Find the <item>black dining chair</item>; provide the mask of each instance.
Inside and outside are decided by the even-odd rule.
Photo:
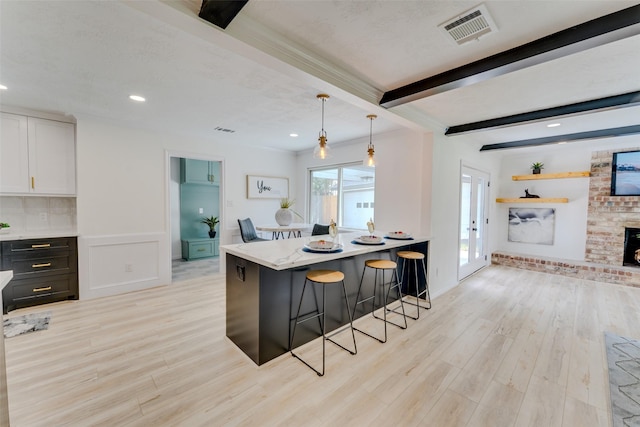
[[[238,219],[238,222],[240,229],[242,240],[246,243],[262,241],[266,241],[269,239],[258,238],[255,228],[250,218],[245,219]]]
[[[315,224],[314,225],[311,235],[313,236],[320,235],[324,235],[329,234],[329,225]]]

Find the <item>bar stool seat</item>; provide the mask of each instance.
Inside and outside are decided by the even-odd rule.
[[[371,259],[365,261],[356,299],[353,311],[352,318],[355,317],[355,313],[358,305],[373,299],[371,313],[374,318],[384,321],[384,340],[355,327],[353,329],[362,333],[383,343],[387,342],[387,324],[389,323],[403,329],[407,329],[407,321],[404,313],[403,296],[397,278],[397,263],[391,260],[377,259]],[[392,288],[397,290],[404,321],[404,325],[398,324],[387,319],[387,304]],[[360,300],[361,292],[365,274],[368,268],[375,270],[373,295],[364,299]],[[380,285],[383,294],[382,301],[384,309],[382,318],[375,315],[377,290]],[[391,271],[391,278],[389,282],[385,282],[385,271]],[[378,283],[378,274],[380,271],[382,278],[381,283]],[[388,289],[385,295],[385,288],[388,284]]]
[[[311,270],[307,272],[295,320],[293,331],[289,345],[289,349],[292,355],[317,373],[318,376],[323,376],[325,372],[325,341],[330,341],[353,355],[357,354],[357,349],[351,314],[344,279],[344,273],[334,270]],[[342,287],[346,311],[349,317],[349,323],[352,335],[354,350],[350,350],[326,335],[326,319],[325,314],[326,286],[332,285],[342,283]],[[320,324],[323,339],[322,342],[322,370],[320,371],[312,366],[298,355],[293,352],[293,347],[296,330],[297,325],[316,318],[321,319]],[[308,282],[311,284],[314,297],[316,300],[316,311],[308,314],[306,318],[300,320],[300,312]],[[317,300],[315,295],[314,284],[322,285],[322,311],[317,305]]]
[[[413,265],[415,281],[415,293],[416,303],[405,301],[406,304],[416,306],[417,310],[416,318],[410,315],[406,315],[415,320],[419,319],[420,315],[420,309],[431,309],[431,303],[429,291],[428,280],[425,263],[425,255],[422,253],[414,251],[398,251],[397,254],[398,259],[402,258],[403,259],[401,272],[399,278],[400,282],[400,286],[404,283],[405,277],[405,269],[407,272],[407,277],[410,273],[410,266],[408,269],[406,265],[412,263]],[[418,261],[420,261],[422,265],[422,269],[425,280],[425,289],[421,291],[419,289],[418,272]],[[428,305],[424,305],[420,304],[420,297],[424,295]]]

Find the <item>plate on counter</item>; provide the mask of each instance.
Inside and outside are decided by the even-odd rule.
[[[304,245],[310,249],[317,250],[330,250],[335,246],[335,242],[330,240],[327,240],[321,239],[319,240],[311,241]]]
[[[400,231],[396,231],[394,232],[388,232],[386,236],[385,237],[390,239],[405,240],[410,240],[414,238],[408,233],[407,233]]]
[[[364,245],[381,245],[385,244],[385,243],[381,237],[377,236],[361,236],[352,240],[352,243]]]
[[[318,253],[334,253],[342,251],[342,245],[327,241],[318,241],[314,242],[310,242],[304,245],[303,250],[307,252]]]

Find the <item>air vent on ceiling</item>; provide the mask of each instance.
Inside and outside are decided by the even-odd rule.
[[[490,33],[498,30],[496,25],[485,6],[486,5],[479,5],[439,25],[438,28],[442,30],[451,41],[451,39],[460,45]]]

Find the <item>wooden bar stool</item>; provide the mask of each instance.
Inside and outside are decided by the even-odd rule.
[[[371,313],[374,318],[384,321],[384,339],[379,338],[355,327],[354,329],[377,340],[382,343],[387,342],[387,322],[402,329],[407,329],[407,321],[404,313],[403,296],[397,278],[397,263],[393,261],[380,259],[366,260],[353,310],[352,318],[355,317],[355,312],[358,305],[364,303],[369,300],[373,300]],[[387,304],[392,288],[396,288],[404,321],[404,326],[391,321],[387,319]],[[369,297],[360,300],[361,290],[365,273],[368,268],[375,270],[373,295]],[[383,295],[382,302],[384,307],[383,314],[383,319],[375,315],[377,290],[379,285]],[[389,282],[385,282],[385,272],[391,270],[391,278]],[[381,273],[382,279],[380,285],[378,282],[378,273]],[[386,295],[384,291],[388,284],[388,289]]]
[[[325,371],[325,340],[330,341],[353,355],[357,354],[357,350],[352,320],[344,279],[344,275],[342,272],[333,270],[311,270],[307,272],[296,316],[293,330],[289,347],[291,354],[310,368],[317,373],[318,376],[323,376]],[[326,285],[342,283],[342,287],[346,309],[349,319],[349,323],[351,330],[354,347],[353,351],[336,342],[326,335],[325,300],[326,302]],[[320,326],[323,338],[322,343],[322,371],[319,371],[293,352],[294,339],[297,325],[316,318],[320,319]],[[311,313],[305,318],[300,321],[300,311],[304,297],[307,283],[311,284],[314,300],[316,295],[313,284],[318,284],[322,285],[322,311],[317,306],[317,298],[316,303],[317,310]]]
[[[417,310],[417,316],[406,315],[415,320],[419,319],[420,313],[420,309],[431,309],[431,303],[429,290],[427,273],[425,263],[425,256],[423,253],[412,251],[398,251],[397,255],[398,259],[402,258],[403,259],[401,272],[399,278],[400,282],[400,286],[404,283],[405,277],[405,269],[407,272],[407,283],[410,272],[410,266],[408,269],[406,265],[412,262],[413,266],[415,281],[415,293],[416,303],[405,301],[405,303],[416,306]],[[425,279],[425,289],[419,292],[418,269],[418,260],[421,260],[423,274]],[[428,305],[420,305],[420,297],[424,295]]]

